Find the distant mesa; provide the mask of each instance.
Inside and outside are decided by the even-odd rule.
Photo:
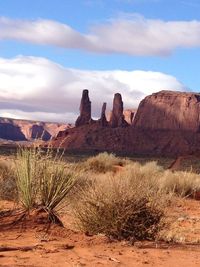
[[[52,142],[53,147],[59,147],[74,152],[96,152],[105,151],[123,154],[169,156],[179,156],[191,154],[200,154],[200,94],[197,93],[187,92],[161,91],[148,96],[141,101],[137,110],[132,109],[124,110],[122,97],[120,93],[114,94],[112,112],[106,112],[106,102],[102,103],[102,108],[100,111],[100,118],[96,120],[92,119],[91,113],[92,105],[89,96],[89,92],[86,88],[82,93],[80,108],[80,113],[73,128],[72,125],[64,124],[26,121],[0,118],[0,138],[14,140],[32,140],[36,138],[41,138],[46,141],[53,137]]]
[[[41,122],[25,120],[12,119],[8,118],[0,118],[0,139],[10,140],[15,141],[31,141],[37,139],[41,139],[45,141],[47,141],[58,134],[59,131],[64,130],[65,130],[72,127],[72,125],[70,124],[53,123],[47,122]]]
[[[3,139],[17,141],[25,141],[27,140],[24,134],[21,130],[20,127],[9,122],[2,123],[1,121],[0,126],[0,138]]]
[[[45,129],[44,125],[33,124],[32,127],[29,128],[29,133],[30,139],[41,139],[45,141],[47,141],[51,139],[51,134]]]

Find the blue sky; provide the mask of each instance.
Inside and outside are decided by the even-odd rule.
[[[3,79],[4,83],[0,84],[0,101],[4,107],[0,112],[2,116],[10,116],[52,120],[60,120],[64,117],[73,120],[77,114],[75,110],[80,97],[79,92],[86,86],[97,87],[92,89],[91,96],[101,95],[105,93],[105,97],[111,102],[111,93],[115,93],[113,88],[109,91],[104,82],[111,78],[108,82],[119,90],[121,84],[127,103],[127,107],[130,108],[137,105],[140,98],[153,91],[154,81],[146,92],[138,79],[143,77],[148,80],[145,85],[156,79],[160,86],[155,85],[155,90],[163,87],[163,89],[200,91],[200,0],[77,0],[36,0],[32,1],[24,0],[0,0],[0,7],[0,56],[2,63],[0,74],[4,73]],[[61,103],[62,108],[58,109],[59,103],[55,105],[53,100],[56,95],[56,81],[63,87],[61,80],[69,85],[62,92],[66,95],[65,102]],[[52,109],[48,107],[49,99],[44,109],[42,102],[38,101],[39,97],[32,93],[40,89],[41,95],[47,93],[44,83],[51,87],[52,99]],[[39,87],[21,88],[21,84],[28,83],[27,77],[23,75],[22,63],[26,65],[26,71],[31,72],[34,77],[31,83]],[[101,103],[95,98],[96,108],[93,116],[97,116]],[[21,71],[20,75],[14,79],[13,74],[16,69]],[[65,79],[60,77],[63,67],[67,73]],[[70,85],[74,92],[72,98],[68,97]],[[39,77],[38,70],[42,66],[43,77]],[[47,78],[50,73],[56,76],[51,81]],[[66,32],[62,34],[63,25],[69,27],[70,31],[65,28]],[[138,85],[138,89],[130,85],[135,81]],[[135,92],[137,101],[129,101],[130,97],[134,98]],[[40,29],[45,26],[49,34]],[[144,25],[148,25],[149,29],[147,34]],[[87,78],[90,79],[94,77],[89,83],[85,82]],[[64,106],[70,106],[64,112]],[[68,74],[73,68],[73,75]],[[69,82],[74,76],[73,84]],[[120,70],[124,73],[113,73]],[[134,70],[140,72],[133,75]],[[5,78],[5,68],[8,76]],[[63,99],[56,99],[56,103],[60,101]],[[28,103],[24,108],[24,102]],[[151,74],[150,78],[145,76]],[[36,23],[32,27],[32,22]],[[102,88],[98,86],[98,81]]]

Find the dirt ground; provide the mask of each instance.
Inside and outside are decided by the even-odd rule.
[[[26,221],[23,221],[19,224],[15,224],[5,227],[6,223],[17,220],[18,213],[9,214],[8,210],[12,208],[12,202],[0,202],[1,209],[6,216],[1,212],[0,221],[1,228],[0,235],[0,266],[20,267],[24,266],[49,267],[58,266],[56,267],[102,266],[131,266],[138,267],[143,266],[184,267],[190,267],[199,266],[200,262],[200,201],[177,199],[168,210],[168,216],[170,223],[170,227],[165,235],[169,238],[170,242],[136,242],[132,244],[124,241],[120,242],[112,241],[112,242],[102,235],[92,236],[88,236],[72,229],[72,221],[68,214],[64,212],[61,214],[61,218],[64,223],[65,228],[53,225],[47,230],[48,225],[43,224],[43,218],[40,216],[33,220],[35,215]],[[12,251],[4,251],[9,249]]]

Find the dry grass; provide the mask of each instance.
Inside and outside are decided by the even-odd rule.
[[[113,170],[113,166],[117,165],[122,166],[124,166],[127,162],[127,160],[116,157],[114,154],[110,154],[106,152],[102,153],[101,153],[96,156],[91,157],[86,160],[82,165],[82,168],[86,170],[88,170],[99,173],[105,173]]]
[[[135,166],[130,167],[114,176],[110,173],[104,174],[93,180],[86,190],[81,190],[80,194],[79,201],[75,203],[75,214],[77,225],[82,231],[94,234],[102,233],[117,239],[134,239],[138,240],[149,239],[154,239],[160,228],[160,223],[161,219],[164,215],[164,208],[166,203],[166,199],[163,194],[160,193],[156,185],[148,180],[146,176],[142,177],[142,174],[139,178],[136,173],[131,171],[136,169]],[[140,174],[147,172],[143,169]],[[139,163],[137,166],[140,167]]]
[[[137,179],[146,179],[152,184],[157,187],[161,191],[166,194],[173,194],[177,196],[184,197],[192,196],[196,192],[200,191],[200,175],[192,172],[180,171],[173,172],[169,170],[164,170],[162,167],[158,166],[156,162],[149,162],[143,165],[137,163],[133,163],[124,167],[127,174],[133,176]],[[127,173],[130,172],[130,174]]]
[[[16,200],[17,194],[17,189],[16,180],[12,164],[10,162],[2,161],[0,163],[0,199],[5,200]]]
[[[142,165],[136,162],[133,162],[118,158],[114,154],[102,153],[95,157],[91,157],[83,163],[70,164],[64,161],[59,154],[54,156],[50,148],[46,153],[39,148],[19,149],[14,167],[15,174],[10,166],[4,163],[0,164],[0,197],[4,199],[12,199],[17,197],[25,209],[41,208],[51,215],[55,213],[56,209],[64,202],[67,203],[71,202],[77,225],[83,231],[92,234],[102,233],[106,235],[120,240],[125,239],[139,240],[148,239],[155,239],[162,226],[162,222],[165,217],[165,208],[172,195],[183,197],[190,196],[195,192],[200,190],[200,176],[191,172],[178,172],[166,171],[155,162],[148,162]],[[124,166],[114,173],[112,167],[116,165]]]
[[[82,183],[82,187],[78,189],[79,200],[75,203],[74,207],[76,220],[78,226],[82,231],[94,234],[102,233],[118,239],[128,238],[139,239],[154,239],[160,230],[165,219],[165,209],[166,205],[170,205],[173,196],[177,196],[182,197],[189,196],[200,189],[200,175],[189,172],[176,172],[166,171],[155,162],[149,162],[143,165],[133,162],[129,163],[115,175],[113,172],[100,173],[90,172],[86,173],[87,178]]]
[[[173,193],[179,196],[184,197],[193,195],[195,191],[196,192],[200,190],[200,175],[191,172],[187,172],[179,171],[177,172],[165,171],[160,179],[160,188],[167,193]]]

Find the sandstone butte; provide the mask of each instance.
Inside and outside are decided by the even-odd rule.
[[[159,130],[178,130],[185,131],[200,132],[200,94],[192,93],[184,93],[168,91],[160,91],[162,92],[155,93],[149,96],[142,100],[139,106],[134,122],[134,127],[139,128],[146,129]]]
[[[196,93],[191,93],[168,91],[160,91],[144,98],[141,102],[135,115],[131,110],[128,114],[129,119],[125,120],[122,97],[119,93],[115,94],[113,102],[113,109],[110,116],[105,117],[105,113],[106,103],[103,106],[100,120],[94,121],[91,117],[91,103],[89,99],[88,91],[82,95],[79,121],[86,121],[71,129],[68,129],[58,133],[57,137],[53,139],[53,146],[60,146],[66,150],[82,152],[94,152],[106,151],[124,154],[125,155],[129,154],[174,156],[195,153],[199,153],[200,149],[200,94]],[[86,108],[82,107],[83,103],[87,104],[88,114],[85,113]],[[83,97],[87,97],[87,101],[83,101]]]

